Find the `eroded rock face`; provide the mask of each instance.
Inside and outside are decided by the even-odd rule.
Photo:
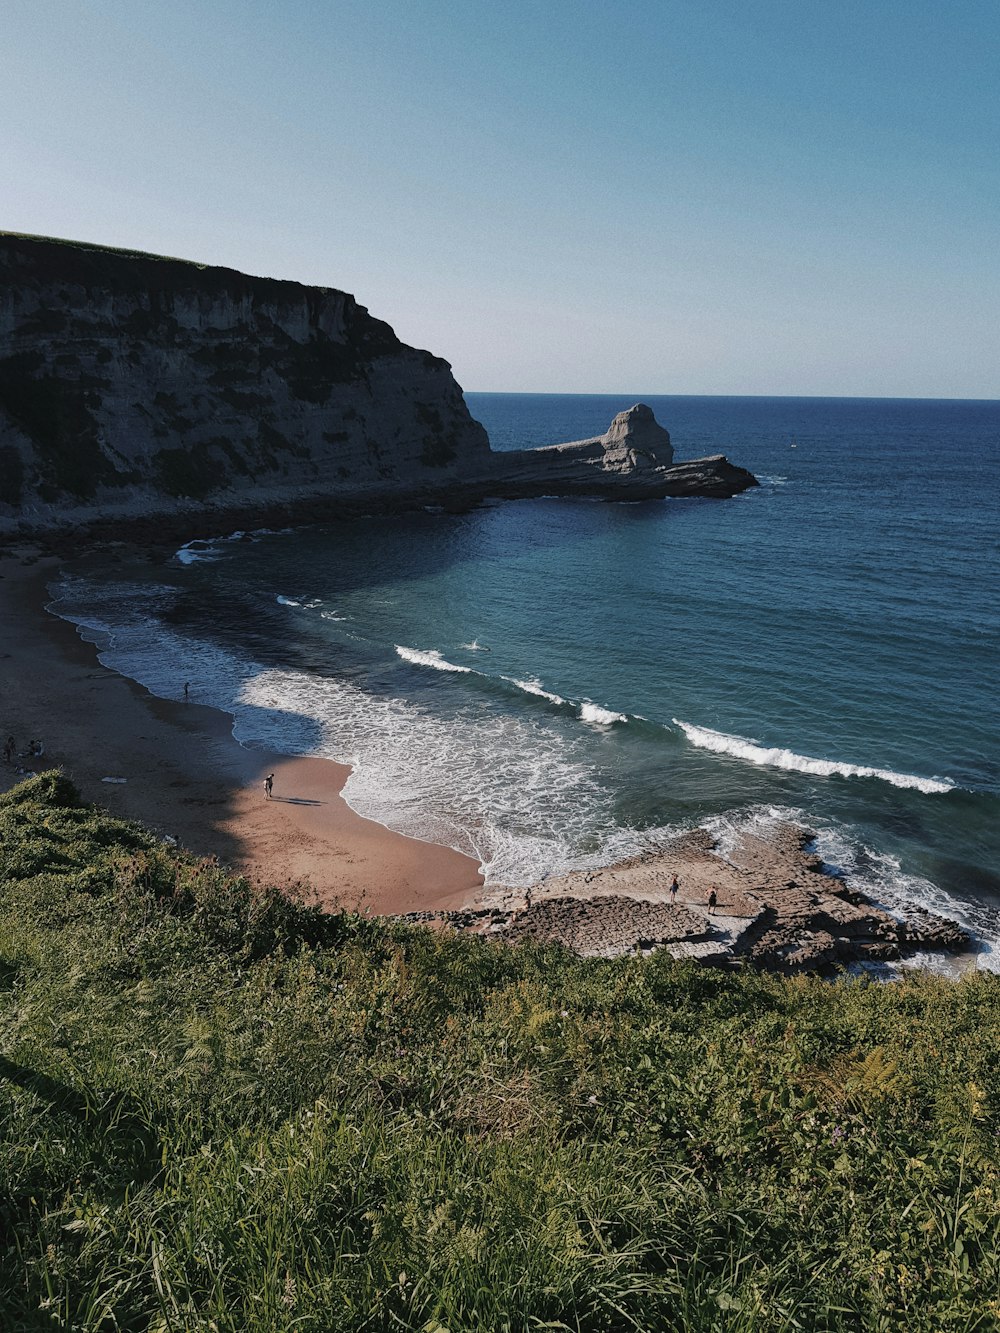
[[[590,439],[491,456],[492,490],[505,498],[524,498],[544,493],[597,495],[612,499],[636,500],[691,495],[726,498],[758,484],[752,474],[731,464],[722,454],[675,464],[670,435],[657,421],[649,405],[639,403],[615,417],[607,433]]]
[[[464,508],[492,495],[517,499],[558,493],[630,500],[688,495],[729,496],[757,482],[720,456],[674,464],[669,435],[642,403],[617,416],[604,436],[517,453],[491,453],[485,429],[472,418],[447,361],[401,343],[392,330],[344,292],[95,246],[0,234],[0,531],[83,528],[105,535],[130,525],[189,520],[191,532],[218,532],[222,523],[315,521],[363,509],[411,507],[432,502]]]
[[[224,269],[38,239],[0,236],[0,512],[69,515],[222,500],[233,503],[267,494],[436,489],[490,455],[486,431],[472,418],[446,361],[401,343],[392,330],[344,292],[252,277]]]

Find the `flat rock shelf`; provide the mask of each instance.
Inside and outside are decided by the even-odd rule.
[[[814,834],[799,825],[781,824],[764,836],[744,831],[724,853],[711,833],[699,827],[680,836],[657,855],[635,858],[600,870],[580,871],[548,880],[530,891],[490,888],[465,911],[418,913],[408,917],[517,942],[529,939],[566,946],[581,955],[610,957],[661,948],[675,956],[718,966],[747,965],[779,973],[832,972],[854,962],[891,962],[924,951],[964,954],[974,950],[969,935],[958,924],[914,906],[893,914],[824,869],[821,859],[808,848]],[[681,882],[675,903],[670,901],[670,884],[675,873]],[[716,901],[710,908],[709,897],[714,889]]]

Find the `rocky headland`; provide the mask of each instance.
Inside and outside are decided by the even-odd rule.
[[[464,508],[488,497],[519,498],[556,494],[639,500],[679,495],[730,496],[757,483],[751,474],[718,456],[675,463],[668,434],[642,403],[619,415],[603,437],[535,450],[494,454],[484,428],[473,419],[446,360],[407,345],[347,293],[161,257],[5,233],[0,238],[0,532],[21,533],[87,528],[98,538],[157,519],[172,534],[205,535],[225,523],[322,520],[343,514],[433,504]]]
[[[414,914],[413,918],[516,942],[528,939],[561,944],[582,955],[610,957],[656,949],[718,967],[746,965],[787,974],[806,972],[828,973],[854,962],[889,963],[923,951],[963,954],[974,948],[962,927],[913,905],[892,913],[824,870],[821,859],[808,848],[813,834],[798,825],[781,824],[763,836],[744,830],[725,851],[705,828],[690,829],[657,854],[547,880],[530,891],[490,888],[464,911]],[[681,882],[676,902],[671,902],[670,885],[675,873]],[[715,908],[709,907],[709,894],[715,890]]]

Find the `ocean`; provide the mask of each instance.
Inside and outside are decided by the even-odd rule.
[[[476,394],[466,399],[497,449],[523,448],[601,434],[617,411],[644,400],[670,431],[678,459],[722,452],[757,475],[761,486],[729,501],[686,499],[624,504],[555,499],[491,504],[462,515],[428,512],[353,520],[305,530],[222,535],[157,564],[130,558],[87,563],[53,589],[53,609],[98,644],[102,661],[166,698],[180,698],[189,680],[193,699],[232,711],[239,740],[284,752],[326,755],[355,765],[344,795],[359,812],[398,830],[472,853],[492,883],[516,886],[660,847],[678,830],[704,823],[726,842],[739,828],[794,817],[810,826],[823,859],[887,907],[914,901],[962,920],[985,942],[984,964],[1000,959],[1000,482],[1000,401]]]

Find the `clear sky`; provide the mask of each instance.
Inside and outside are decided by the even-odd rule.
[[[4,0],[0,34],[0,227],[151,250],[346,289],[410,341],[446,357],[469,390],[1000,397],[1000,2],[986,0],[488,0]]]

